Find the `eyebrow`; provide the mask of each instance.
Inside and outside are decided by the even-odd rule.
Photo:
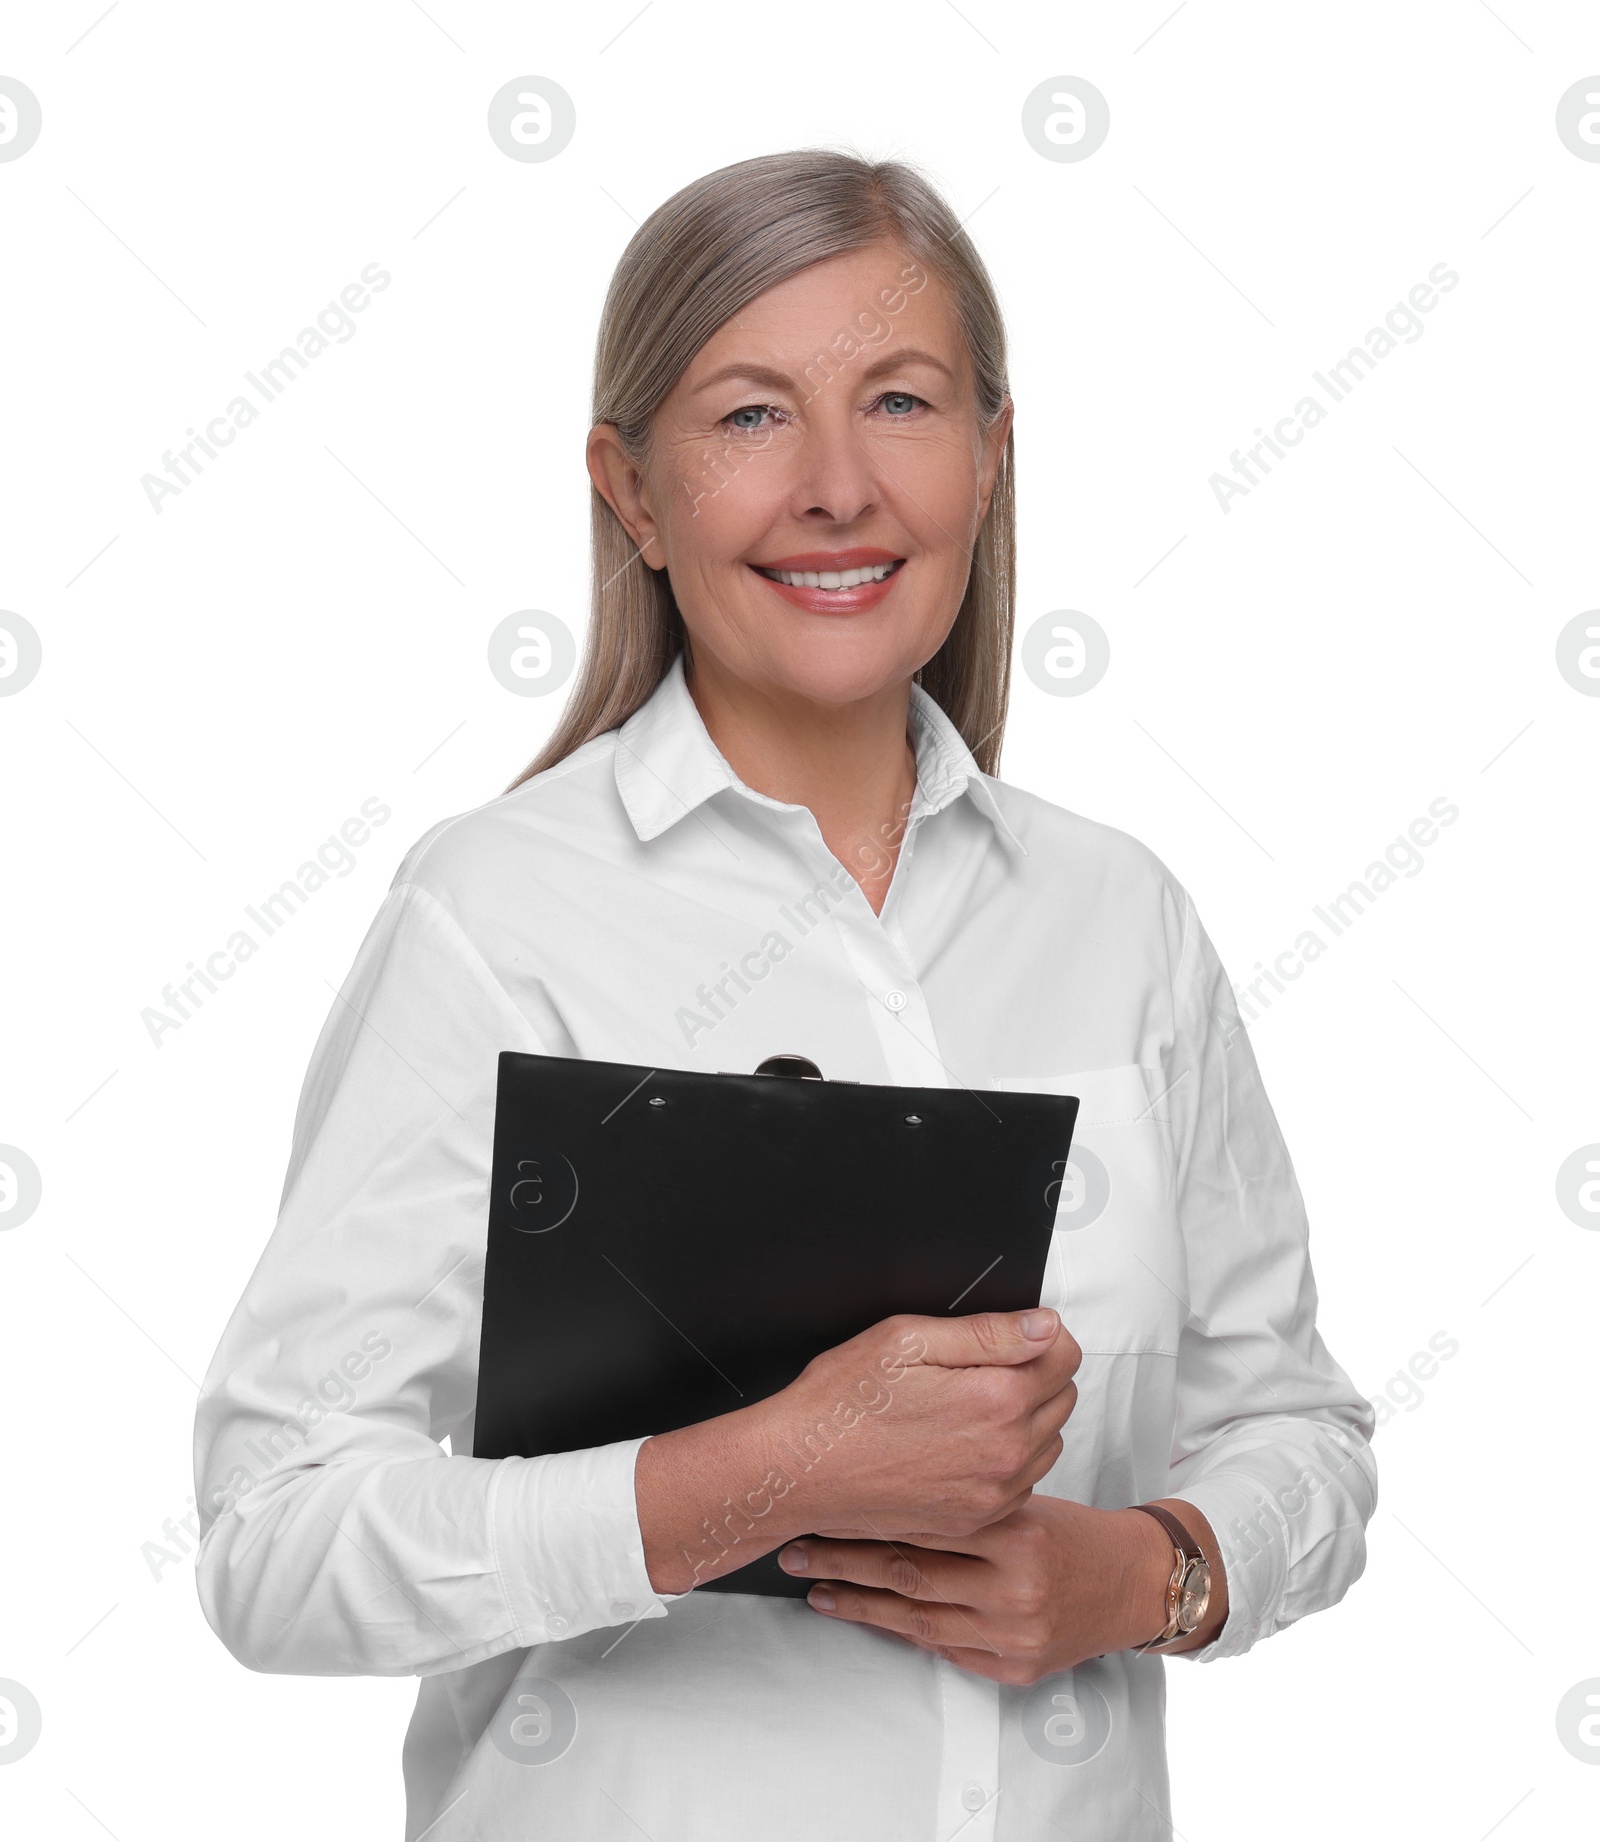
[[[697,394],[734,379],[744,380],[759,386],[777,389],[792,388],[796,380],[781,370],[753,363],[737,362],[724,367],[703,381],[691,394]],[[921,364],[939,371],[951,382],[956,381],[948,365],[932,354],[919,348],[907,348],[894,353],[882,356],[861,373],[863,380],[870,380],[910,365]],[[816,362],[826,355],[819,351]]]

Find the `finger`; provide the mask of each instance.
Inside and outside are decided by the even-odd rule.
[[[845,1582],[826,1581],[813,1588],[806,1601],[821,1615],[867,1625],[907,1638],[925,1648],[982,1649],[998,1664],[1003,1661],[996,1646],[988,1643],[968,1608],[955,1603],[920,1600],[892,1591]]]
[[[1056,1392],[1079,1372],[1082,1361],[1082,1349],[1074,1337],[1063,1327],[1053,1344],[1049,1345],[1036,1359],[1036,1367],[1041,1376],[1047,1379],[1046,1393]]]
[[[1078,1390],[1075,1381],[1069,1380],[1060,1390],[1033,1410],[1030,1420],[1030,1430],[1037,1441],[1043,1444],[1060,1431],[1075,1409],[1078,1399]]]
[[[1056,1432],[1016,1478],[1021,1490],[1018,1500],[1007,1506],[1005,1514],[1010,1515],[1053,1470],[1064,1452],[1065,1442],[1061,1434]]]
[[[991,1365],[1014,1365],[1032,1361],[1054,1345],[1063,1332],[1060,1317],[1051,1307],[1034,1307],[1025,1312],[981,1313],[963,1317],[943,1318],[906,1316],[894,1321],[907,1362],[954,1368]]]
[[[798,1578],[857,1584],[899,1594],[904,1597],[934,1601],[960,1600],[966,1595],[972,1563],[968,1557],[952,1551],[933,1552],[903,1541],[808,1539],[788,1544],[779,1551],[779,1565]],[[804,1567],[790,1565],[803,1559]]]
[[[1030,1411],[1037,1413],[1060,1401],[1062,1394],[1072,1385],[1081,1365],[1081,1349],[1069,1333],[1063,1330],[1054,1344],[1031,1362],[1021,1365],[1016,1372],[1020,1381],[1024,1382]]]

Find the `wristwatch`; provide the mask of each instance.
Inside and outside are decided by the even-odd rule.
[[[1198,1543],[1178,1518],[1155,1504],[1132,1505],[1159,1522],[1175,1545],[1175,1566],[1166,1589],[1166,1625],[1154,1638],[1133,1647],[1138,1654],[1159,1651],[1192,1635],[1204,1622],[1211,1598],[1211,1570]]]

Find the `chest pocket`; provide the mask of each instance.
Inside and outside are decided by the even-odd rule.
[[[1080,1103],[1070,1157],[1060,1176],[1055,1228],[1040,1302],[1056,1309],[1085,1351],[1108,1354],[1150,1350],[1176,1354],[1179,1333],[1187,1316],[1186,1271],[1173,1197],[1174,1149],[1160,1069],[1132,1064],[1046,1076],[995,1078],[996,1089],[1077,1095]]]

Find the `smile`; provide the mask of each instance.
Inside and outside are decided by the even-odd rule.
[[[904,558],[888,562],[838,571],[822,570],[791,570],[754,566],[761,575],[787,586],[836,591],[853,589],[864,583],[881,582],[903,566]]]

